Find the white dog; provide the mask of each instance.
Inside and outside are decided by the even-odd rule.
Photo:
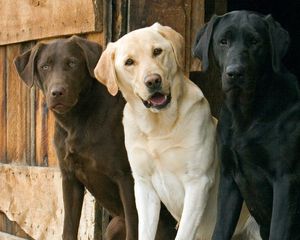
[[[135,182],[135,196],[139,219],[139,240],[154,240],[158,222],[161,200],[179,224],[176,240],[210,239],[214,228],[216,217],[217,194],[219,174],[219,163],[216,157],[216,121],[211,115],[209,105],[200,89],[184,76],[184,41],[181,35],[170,28],[157,23],[149,27],[136,30],[124,36],[115,43],[110,43],[102,55],[95,69],[95,75],[100,82],[107,86],[109,92],[114,96],[120,89],[127,102],[124,111],[123,121],[125,132],[125,143]],[[249,217],[249,213],[243,210],[237,232],[243,229]]]

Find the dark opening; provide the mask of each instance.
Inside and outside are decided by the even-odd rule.
[[[285,64],[289,70],[295,74],[299,80],[300,76],[300,60],[299,62],[300,54],[300,48],[299,50],[300,42],[300,30],[299,26],[300,22],[298,17],[300,10],[300,0],[237,0],[228,0],[228,11],[237,10],[250,10],[259,12],[265,14],[271,14],[275,20],[276,20],[289,32],[291,40],[289,50],[284,60]]]

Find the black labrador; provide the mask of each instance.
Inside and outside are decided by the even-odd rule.
[[[101,53],[100,45],[76,36],[65,39],[60,39],[47,44],[39,43],[30,50],[19,56],[15,60],[15,65],[21,79],[30,87],[36,85],[44,94],[48,108],[52,110],[55,117],[55,130],[54,143],[62,175],[63,196],[65,213],[63,233],[63,240],[76,240],[77,236],[84,193],[85,186],[105,209],[106,208],[113,217],[106,231],[106,240],[137,240],[138,225],[137,214],[134,197],[134,184],[124,144],[124,136],[122,122],[122,114],[125,102],[121,95],[116,98],[107,93],[105,87],[98,83],[93,72]],[[170,216],[163,213],[157,239],[165,240],[175,235],[174,222]]]
[[[221,162],[221,174],[218,203],[218,215],[213,240],[230,239],[236,226],[243,200],[245,201],[250,211],[260,226],[260,231],[262,239],[283,240],[295,240],[300,239],[300,111],[299,90],[296,77],[289,72],[282,64],[282,59],[287,52],[289,41],[289,34],[269,15],[265,16],[257,13],[246,11],[234,11],[221,16],[214,16],[198,33],[193,51],[195,56],[202,60],[203,71],[216,70],[220,72],[221,78],[222,90],[224,97],[218,127],[218,134]]]

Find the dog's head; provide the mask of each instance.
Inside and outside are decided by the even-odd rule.
[[[250,92],[254,90],[263,73],[272,71],[275,72],[280,72],[282,67],[281,65],[282,59],[287,51],[289,43],[289,35],[270,15],[264,16],[253,12],[245,11],[234,11],[221,16],[213,16],[209,22],[198,32],[195,44],[193,50],[194,55],[202,61],[203,71],[207,71],[212,57],[220,69],[222,76],[222,88],[225,93],[231,93],[237,90],[241,90]]]
[[[14,62],[18,73],[22,80],[30,87],[35,85],[42,90],[45,96],[48,107],[55,112],[61,114],[68,112],[77,103],[81,93],[86,90],[91,82],[91,78],[94,78],[94,69],[101,53],[100,45],[76,36],[74,36],[67,39],[59,39],[47,44],[45,43],[39,43],[31,49],[16,58]]]
[[[95,69],[95,76],[100,82],[107,86],[108,91],[115,96],[119,88],[128,102],[134,102],[155,112],[159,110],[164,109],[170,104],[172,98],[177,96],[173,96],[174,79],[176,74],[184,68],[184,44],[183,37],[178,33],[169,27],[162,26],[157,23],[149,27],[139,29],[129,33],[124,36],[116,42],[108,44],[107,48],[103,53]]]

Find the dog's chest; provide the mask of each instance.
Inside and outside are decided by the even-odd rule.
[[[182,146],[180,142],[173,142],[156,139],[152,139],[145,145],[147,146],[144,150],[147,156],[147,160],[145,162],[143,168],[145,172],[140,173],[144,176],[149,177],[155,190],[164,204],[174,217],[179,221],[183,208],[183,203],[185,194],[184,185],[184,181],[188,179],[189,166],[193,164],[189,162],[194,158],[195,151],[188,148],[186,149]],[[197,171],[196,168],[192,170]]]
[[[246,131],[240,133],[236,133],[231,136],[231,142],[230,147],[233,154],[233,158],[235,159],[235,164],[239,166],[243,166],[250,169],[255,168],[259,168],[267,170],[271,170],[272,166],[276,160],[276,155],[278,155],[277,149],[280,147],[276,137],[272,133],[272,128],[268,127],[264,127],[264,123],[250,128]]]

